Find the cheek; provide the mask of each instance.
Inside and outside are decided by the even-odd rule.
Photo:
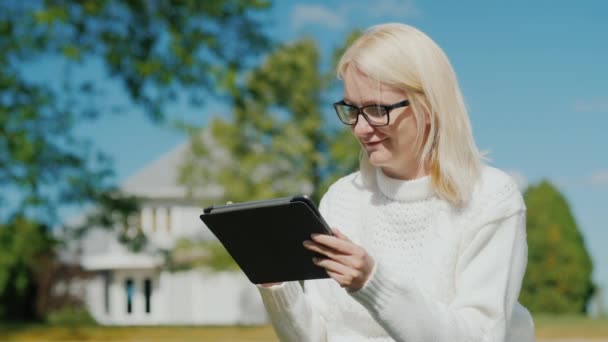
[[[408,123],[404,122],[399,127],[395,129],[390,132],[393,147],[397,148],[401,151],[409,153],[415,148],[417,137],[418,132],[413,120]]]
[[[390,131],[386,132],[386,134],[390,136],[393,139],[397,141],[404,141],[410,140],[412,134],[411,129],[411,127],[403,122],[400,122],[399,126],[391,127]]]

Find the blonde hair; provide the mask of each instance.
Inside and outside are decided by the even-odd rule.
[[[446,55],[436,43],[422,32],[408,25],[393,23],[372,26],[350,46],[342,56],[337,68],[338,77],[342,79],[349,67],[355,67],[367,76],[379,82],[406,91],[417,122],[424,123],[427,115],[430,123],[428,138],[424,141],[425,124],[418,124],[417,150],[421,152],[420,165],[428,161],[434,191],[442,198],[457,206],[466,204],[480,175],[482,155],[475,144],[467,112],[454,71]],[[362,173],[373,169],[365,153],[361,153],[360,168]]]

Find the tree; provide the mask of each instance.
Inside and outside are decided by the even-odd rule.
[[[317,202],[329,185],[339,177],[357,169],[359,146],[349,131],[338,122],[326,96],[335,87],[333,67],[329,72],[324,71],[317,46],[312,39],[303,39],[295,42],[283,44],[271,52],[260,65],[252,70],[243,83],[232,90],[233,111],[231,120],[216,117],[206,129],[209,133],[202,134],[196,129],[191,129],[191,156],[181,169],[181,181],[192,189],[211,183],[219,184],[224,190],[223,201],[242,201],[269,198],[301,193],[309,194]],[[342,47],[333,57],[333,63],[324,64],[335,65]],[[347,41],[353,41],[360,33],[354,32]]]
[[[78,122],[112,110],[113,106],[98,103],[112,103],[111,99],[104,98],[103,88],[87,79],[76,77],[69,71],[92,61],[100,61],[111,78],[123,85],[133,104],[144,109],[150,118],[157,121],[163,121],[167,102],[182,100],[178,94],[185,94],[194,105],[200,105],[204,97],[233,82],[238,72],[250,62],[251,58],[268,46],[268,40],[262,31],[263,27],[256,18],[270,4],[264,0],[178,1],[138,1],[116,0],[76,2],[61,0],[57,1],[26,2],[6,1],[0,4],[0,160],[0,201],[5,219],[16,213],[32,216],[37,211],[37,220],[50,221],[59,203],[95,203],[99,194],[112,190],[112,168],[108,157],[93,150],[88,141],[73,137],[72,128]],[[23,69],[51,57],[60,58],[67,66],[67,74],[58,73],[56,83],[28,81]],[[7,198],[6,193],[16,194]]]
[[[0,225],[0,321],[7,320],[19,321],[24,320],[33,320],[45,317],[50,311],[67,306],[80,304],[81,299],[73,297],[69,285],[73,280],[86,278],[91,275],[85,271],[77,264],[60,260],[57,253],[56,247],[61,246],[61,241],[52,236],[48,227],[42,224],[31,221],[22,216],[18,216],[4,225]],[[64,285],[61,291],[52,285],[59,283]]]
[[[190,152],[185,163],[181,166],[180,181],[189,189],[203,189],[211,183],[223,187],[224,195],[212,201],[230,201],[237,202],[285,196],[301,193],[310,195],[317,203],[332,182],[357,169],[359,146],[351,132],[339,123],[326,97],[335,88],[335,67],[346,46],[335,49],[330,63],[323,63],[315,41],[307,38],[277,46],[258,66],[251,70],[242,83],[235,83],[230,92],[233,110],[231,118],[215,117],[208,127],[186,127],[190,135]],[[235,268],[235,264],[221,245],[190,241],[187,245],[179,245],[169,252],[170,260],[179,261],[177,256],[203,250],[208,251],[201,256],[185,261],[177,267],[184,268],[206,266],[216,270],[229,270]],[[357,31],[348,36],[347,45],[361,34]],[[328,72],[322,69],[323,64],[332,66]]]
[[[132,105],[143,110],[151,120],[161,123],[170,116],[164,114],[169,103],[189,101],[193,106],[202,106],[205,97],[221,95],[221,89],[228,89],[241,71],[254,61],[255,56],[270,45],[259,18],[270,5],[266,0],[180,1],[164,0],[109,0],[93,1],[45,0],[32,2],[0,1],[0,145],[0,234],[7,235],[17,222],[29,222],[45,229],[19,231],[20,236],[29,232],[41,239],[51,238],[50,228],[59,222],[58,209],[72,205],[98,204],[102,210],[91,219],[99,226],[127,228],[128,216],[138,208],[136,199],[121,194],[114,183],[111,158],[94,148],[87,139],[76,137],[72,132],[76,124],[112,112],[123,113],[107,95],[105,85],[114,83],[122,86]],[[0,299],[30,288],[24,284],[34,284],[35,276],[30,263],[0,263],[0,273],[7,277],[0,281]],[[34,64],[50,59],[60,60],[66,70],[57,70],[54,79],[32,80],[25,71]],[[28,259],[27,249],[19,248],[19,238],[5,238],[1,249],[18,253],[9,257],[2,253],[4,261]],[[110,80],[100,85],[78,72],[95,62],[104,68]],[[121,235],[125,241],[142,246],[141,235],[124,231]]]
[[[542,181],[537,185],[529,187],[525,192],[524,197],[527,208],[527,234],[529,249],[528,265],[521,292],[521,300],[533,313],[584,313],[588,302],[593,294],[594,288],[591,277],[592,269],[592,262],[569,206],[563,195],[549,181]]]
[[[0,319],[31,319],[37,316],[36,301],[30,298],[35,298],[38,288],[36,280],[40,270],[37,266],[42,260],[47,259],[52,255],[55,242],[45,233],[46,227],[26,220],[20,216],[0,229]]]

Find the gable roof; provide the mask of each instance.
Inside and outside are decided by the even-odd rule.
[[[162,155],[151,163],[145,166],[126,179],[122,184],[121,189],[128,194],[149,199],[175,199],[182,200],[188,196],[188,189],[183,185],[179,183],[179,170],[181,165],[185,161],[190,150],[190,142],[187,140],[171,150]],[[192,192],[198,198],[213,198],[221,196],[223,192],[222,188],[216,184],[208,184]]]

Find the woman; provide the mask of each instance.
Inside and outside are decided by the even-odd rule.
[[[344,99],[333,105],[340,120],[351,127],[362,148],[360,171],[344,177],[332,185],[321,201],[319,210],[335,231],[335,236],[319,235],[304,243],[305,247],[323,256],[313,260],[319,266],[325,268],[331,279],[304,281],[303,287],[297,282],[261,285],[259,289],[277,335],[285,341],[534,341],[533,324],[529,312],[517,302],[527,260],[525,221],[525,206],[516,184],[503,172],[485,165],[473,139],[469,121],[453,70],[443,51],[427,36],[414,28],[400,24],[386,24],[372,27],[350,46],[339,62],[338,75],[344,82]]]

